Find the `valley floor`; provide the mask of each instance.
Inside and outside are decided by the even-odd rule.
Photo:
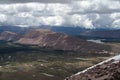
[[[1,42],[4,44],[1,44],[0,49],[0,80],[62,80],[69,76],[70,76],[91,66],[111,57],[110,55],[92,55],[85,53],[70,51],[66,51],[56,50],[41,48],[38,46],[28,46],[16,44],[13,44],[9,42],[7,43],[5,43]]]
[[[81,57],[73,57],[67,58],[69,57],[55,56],[51,55],[45,56],[41,55],[43,56],[37,60],[33,61],[19,62],[18,61],[14,62],[10,62],[8,61],[3,64],[1,64],[0,69],[0,80],[22,80],[20,79],[25,80],[63,80],[63,79],[76,73],[87,68],[88,67],[93,66],[93,65],[102,61],[108,58],[109,57],[83,57],[85,58]]]

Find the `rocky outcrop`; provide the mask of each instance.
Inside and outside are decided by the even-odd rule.
[[[108,60],[98,64],[83,71],[71,76],[71,77],[66,78],[65,80],[120,80],[120,55],[118,56],[117,56]]]

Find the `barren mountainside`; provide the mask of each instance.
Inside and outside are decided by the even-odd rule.
[[[54,49],[65,50],[73,50],[77,51],[75,50],[82,51],[103,51],[110,50],[110,47],[102,44],[99,44],[83,40],[76,37],[70,36],[66,34],[62,33],[53,32],[49,30],[43,29],[36,29],[32,30],[28,32],[25,34],[24,35],[24,36],[17,41],[18,43],[23,44],[27,44],[38,45],[44,47],[49,47]]]
[[[65,80],[120,80],[120,55],[118,56],[116,56],[108,60],[104,61],[103,62],[89,68],[83,71],[71,76],[71,77],[66,78]]]
[[[5,32],[0,33],[0,40],[13,41],[18,40],[21,36],[16,33],[8,31],[3,31]]]

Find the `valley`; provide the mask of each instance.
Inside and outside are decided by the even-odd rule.
[[[0,48],[1,46],[0,51],[0,80],[20,80],[18,79],[27,80],[62,80],[67,77],[80,71],[95,64],[104,60],[110,57],[112,56],[110,55],[102,55],[104,54],[98,55],[97,53],[97,55],[78,52],[76,51],[69,51],[59,50],[55,50],[48,48],[46,48],[34,45],[23,45],[9,42],[2,41],[1,40],[0,45],[1,43]]]

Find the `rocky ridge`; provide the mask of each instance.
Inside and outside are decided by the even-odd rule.
[[[53,32],[49,30],[43,29],[34,29],[36,30],[32,30],[28,32],[25,34],[24,35],[24,36],[17,41],[18,43],[23,44],[27,44],[38,45],[43,47],[47,47],[60,50],[66,50],[81,51],[89,51],[87,52],[92,51],[97,51],[95,52],[100,51],[110,50],[108,46],[101,44],[99,44],[83,40],[76,37],[70,36],[66,34],[62,33]]]
[[[37,45],[43,47],[50,48],[58,50],[63,50],[78,51],[91,53],[93,52],[97,53],[98,52],[103,52],[103,53],[107,51],[108,51],[112,50],[110,48],[112,47],[102,44],[100,44],[84,40],[81,39],[76,37],[67,35],[68,34],[53,32],[52,31],[45,29],[35,29],[31,30],[20,36],[19,34],[12,32],[6,31],[1,33],[0,36],[0,40],[13,41],[14,41],[20,44],[29,45]]]
[[[76,74],[71,76],[72,77],[68,77],[64,80],[120,80],[120,75],[119,77],[120,73],[120,55],[116,56],[100,63],[89,68]]]

